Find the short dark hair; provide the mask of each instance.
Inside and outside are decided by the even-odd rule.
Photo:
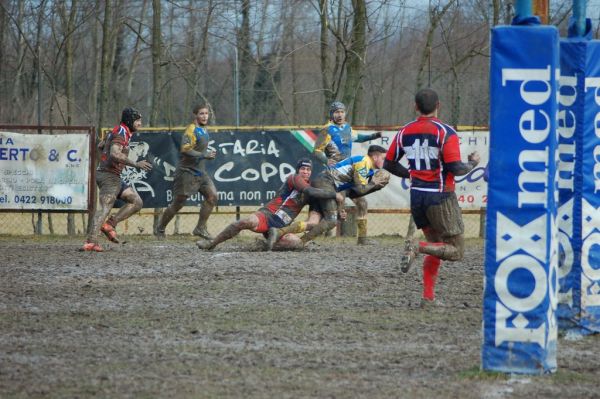
[[[368,147],[368,151],[367,154],[370,155],[374,154],[375,153],[387,153],[387,151],[384,147],[377,145],[371,145]]]
[[[193,108],[193,114],[197,114],[198,113],[200,109],[208,109],[210,113],[210,107],[208,103],[201,103],[197,105]]]
[[[433,89],[427,88],[425,89],[419,90],[415,96],[415,101],[417,108],[421,114],[426,115],[430,114],[436,110],[439,100],[437,93]]]

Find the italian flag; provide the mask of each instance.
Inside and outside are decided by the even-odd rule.
[[[316,138],[316,136],[314,132],[310,130],[291,130],[292,135],[310,152],[312,153],[314,149]]]

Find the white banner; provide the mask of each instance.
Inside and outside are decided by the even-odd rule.
[[[0,132],[0,209],[13,210],[35,209],[48,210],[86,210],[88,205],[89,138],[88,134],[62,134],[58,135]]]
[[[488,164],[489,144],[489,131],[462,131],[457,133],[460,139],[460,145],[462,161],[466,163],[468,154],[474,151],[478,151],[481,157],[480,165],[467,175],[456,177],[456,193],[461,209],[476,209],[487,206],[487,183],[483,178],[484,170]],[[410,205],[409,183],[408,179],[401,179],[393,175],[388,186],[381,190],[366,197],[370,208],[393,209],[402,208],[409,209]],[[368,146],[372,144],[379,144],[388,149],[397,131],[384,131],[381,139],[363,143],[353,143],[353,155],[363,155],[367,153]],[[356,130],[357,134],[371,134],[375,131],[364,131]],[[405,158],[401,162],[404,166],[408,165]]]

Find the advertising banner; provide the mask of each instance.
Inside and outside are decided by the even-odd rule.
[[[294,137],[289,130],[281,131],[253,131],[249,132],[223,131],[213,132],[209,130],[210,138],[209,147],[217,152],[217,159],[206,162],[208,172],[212,177],[218,191],[218,204],[223,206],[236,205],[262,205],[271,200],[287,176],[295,171],[296,161],[302,157],[311,157],[311,153],[300,140]],[[172,200],[172,185],[178,160],[182,132],[146,132],[142,131],[132,135],[129,158],[135,161],[145,159],[153,163],[153,169],[147,172],[130,167],[126,167],[122,174],[123,180],[135,189],[143,199],[145,207],[166,207]],[[203,200],[199,194],[190,198],[186,205],[197,205]],[[323,168],[315,162],[313,174],[319,173]]]
[[[89,136],[85,134],[28,134],[5,132],[0,132],[0,210],[88,210],[88,187],[90,162],[89,155]]]
[[[287,175],[294,172],[296,160],[302,157],[310,157],[314,162],[313,177],[325,168],[312,155],[318,130],[244,131],[221,131],[211,132],[209,127],[210,141],[208,146],[218,152],[216,159],[206,163],[208,173],[212,176],[218,191],[219,205],[250,205],[259,206],[271,200]],[[140,194],[146,208],[165,207],[172,199],[172,189],[173,177],[179,157],[181,131],[141,131],[133,135],[130,144],[130,158],[134,161],[146,159],[153,163],[153,170],[148,172],[126,167],[121,177]],[[488,131],[459,132],[462,153],[464,162],[468,153],[478,150],[482,158],[481,165],[468,174],[457,178],[457,196],[462,208],[478,208],[487,206],[487,185],[483,178],[484,169],[487,164],[488,144]],[[369,207],[390,209],[397,208],[409,208],[409,181],[393,176],[389,185],[383,190],[368,196]],[[369,144],[378,144],[387,148],[396,131],[385,131],[382,138],[369,143],[353,143],[353,155],[366,154]],[[202,199],[199,194],[190,198],[186,205],[199,205]],[[375,131],[357,131],[366,135]]]
[[[558,32],[555,27],[541,26],[506,26],[493,29],[490,78],[491,82],[491,124],[486,243],[485,248],[485,274],[483,324],[482,369],[512,373],[540,374],[555,371],[556,365],[557,320],[556,322],[558,244],[556,222],[556,136],[558,55],[559,51]]]

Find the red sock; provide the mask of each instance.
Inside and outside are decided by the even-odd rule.
[[[424,256],[423,267],[423,298],[429,300],[435,300],[435,295],[434,291],[440,265],[441,265],[441,260],[438,258],[431,255]]]

